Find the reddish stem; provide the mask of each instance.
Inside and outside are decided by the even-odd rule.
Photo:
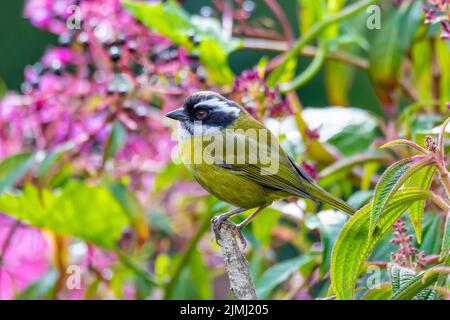
[[[279,22],[281,27],[282,28],[287,41],[288,41],[289,45],[290,48],[295,41],[295,37],[291,27],[289,23],[288,19],[280,5],[279,5],[277,1],[271,0],[265,0],[266,5],[271,9]]]

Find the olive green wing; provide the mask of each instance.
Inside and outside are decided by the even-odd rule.
[[[256,158],[256,161],[236,162],[227,161],[229,154],[225,153],[225,157],[216,158],[216,164],[234,174],[240,175],[262,186],[276,190],[281,190],[289,194],[323,202],[350,215],[354,214],[355,209],[348,205],[348,204],[332,195],[314,183],[312,179],[301,167],[296,165],[285,151],[280,147],[277,139],[260,123],[248,115],[244,115],[238,118],[234,125],[235,133],[231,137],[237,144],[240,149]],[[248,134],[248,129],[254,129],[260,133],[267,132],[265,141],[263,136]],[[266,164],[264,160],[268,158],[276,162],[276,170]],[[240,132],[236,128],[245,128],[244,133]],[[235,151],[230,153],[235,156]]]
[[[279,145],[278,141],[268,130],[263,127],[263,129],[268,131],[269,142],[270,148],[265,148],[266,142],[263,140],[261,145],[259,140],[253,136],[246,136],[242,133],[235,133],[232,137],[237,144],[237,149],[241,152],[250,153],[253,158],[253,162],[246,159],[248,161],[227,161],[230,157],[216,157],[216,165],[234,174],[242,176],[262,186],[273,189],[285,191],[289,194],[307,198],[313,200],[317,200],[307,191],[309,186],[314,182],[303,169],[295,164],[289,156]]]

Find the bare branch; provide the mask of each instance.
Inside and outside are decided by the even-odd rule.
[[[256,292],[253,281],[248,262],[240,249],[237,241],[235,237],[235,231],[231,225],[223,223],[218,233],[219,238],[218,241],[220,245],[230,283],[231,290],[238,300],[257,300]]]

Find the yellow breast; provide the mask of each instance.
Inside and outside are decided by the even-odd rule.
[[[180,142],[180,151],[182,160],[196,180],[209,192],[218,198],[233,205],[244,208],[253,208],[269,204],[282,196],[272,189],[266,188],[236,173],[216,165],[214,155],[211,156],[210,152],[204,152],[208,145],[210,145],[210,141],[201,136],[195,136],[181,141]]]

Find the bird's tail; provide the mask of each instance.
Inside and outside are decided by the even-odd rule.
[[[311,184],[308,189],[308,193],[317,200],[321,202],[325,203],[331,206],[336,209],[340,210],[351,216],[356,212],[356,210],[345,202],[338,198],[332,195],[320,187],[313,184]]]

